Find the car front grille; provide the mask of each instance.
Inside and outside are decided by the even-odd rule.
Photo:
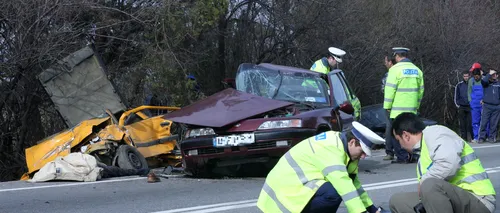
[[[263,142],[257,142],[253,144],[245,146],[249,150],[253,150],[269,148],[273,148],[277,147],[276,145],[276,141],[265,141]],[[198,155],[203,155],[212,154],[223,153],[225,148],[218,148],[212,147],[208,147],[206,148],[201,148],[197,149],[198,151]],[[231,151],[240,151],[240,149],[242,146],[238,147],[230,147],[231,149]],[[287,146],[279,146],[282,147],[289,147],[290,145],[290,143],[289,142]]]
[[[202,148],[198,149],[198,154],[201,155],[211,154],[222,153],[224,152],[224,149],[223,148],[219,148],[211,147],[209,148]]]
[[[266,141],[264,142],[259,142],[251,144],[247,146],[249,150],[259,149],[266,148],[272,148],[276,147],[276,142],[274,141]]]

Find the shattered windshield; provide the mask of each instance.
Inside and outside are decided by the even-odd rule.
[[[327,92],[328,85],[325,80],[315,75],[307,73],[284,71],[280,71],[259,67],[254,67],[249,69],[241,70],[236,77],[236,86],[237,90],[256,95],[272,99],[294,102],[301,103],[307,102],[317,105],[329,105],[328,90]]]

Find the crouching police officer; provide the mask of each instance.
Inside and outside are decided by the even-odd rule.
[[[438,212],[443,213],[487,213],[494,212],[496,200],[494,187],[474,150],[458,135],[453,131],[444,126],[436,125],[426,127],[424,123],[413,113],[402,113],[395,118],[392,127],[393,133],[403,148],[410,152],[420,151],[420,157],[416,169],[419,182],[418,192],[402,193],[394,194],[390,200],[391,212],[422,212],[415,209],[424,210],[428,213]]]
[[[359,160],[372,153],[370,148],[374,144],[382,144],[384,140],[366,127],[354,121],[352,130],[348,132],[340,132],[328,131],[306,139],[300,142],[289,150],[269,173],[259,196],[257,204],[260,210],[264,212],[336,212],[339,206],[343,200],[348,211],[353,213],[366,212],[386,212],[379,208],[375,207],[371,199],[363,189],[357,176]]]

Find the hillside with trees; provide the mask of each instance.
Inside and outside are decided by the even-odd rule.
[[[164,105],[183,106],[223,89],[222,79],[234,76],[238,65],[245,62],[282,64],[309,69],[313,62],[323,56],[330,45],[341,48],[348,52],[341,66],[363,105],[381,103],[383,99],[380,89],[381,79],[386,71],[383,63],[384,55],[394,46],[403,46],[411,49],[410,59],[425,72],[425,91],[420,114],[454,128],[458,125],[453,100],[454,85],[460,80],[461,72],[477,61],[488,67],[499,68],[500,35],[499,30],[500,1],[463,1],[385,0],[373,1],[353,0],[349,1],[331,0],[140,0],[54,0],[50,1],[32,0],[21,1],[1,0],[0,15],[0,139],[0,181],[18,179],[25,170],[24,149],[35,144],[40,140],[66,128],[43,88],[36,78],[40,72],[67,55],[87,45],[94,45],[106,65],[110,78],[117,86],[129,106],[140,106],[148,94],[155,94]],[[190,74],[195,76],[203,94],[192,91],[193,83],[185,77]]]

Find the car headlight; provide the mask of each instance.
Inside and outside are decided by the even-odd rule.
[[[185,136],[186,138],[193,137],[202,136],[211,135],[215,135],[215,133],[213,129],[211,128],[202,128],[198,129],[192,129],[187,131]]]
[[[299,119],[291,119],[289,120],[283,120],[267,121],[261,124],[258,129],[261,130],[270,129],[283,128],[302,127],[302,121]]]

